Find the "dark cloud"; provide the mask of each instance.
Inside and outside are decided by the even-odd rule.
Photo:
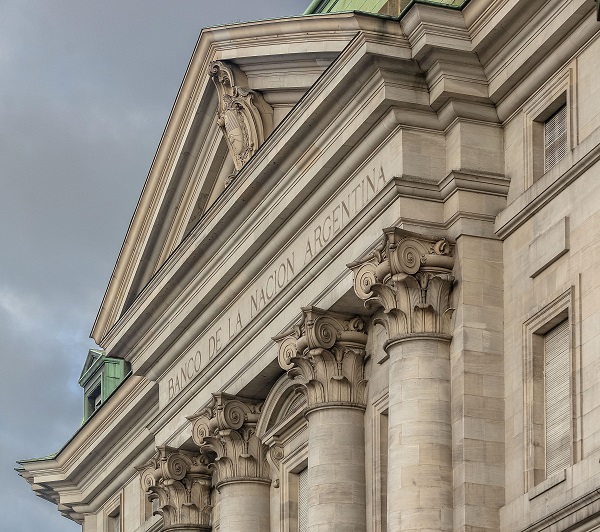
[[[0,250],[0,355],[4,369],[0,377],[0,487],[5,508],[0,529],[16,532],[79,530],[78,526],[60,517],[54,506],[35,497],[26,482],[14,474],[15,460],[46,455],[59,449],[77,429],[81,420],[82,399],[77,380],[88,348],[93,347],[88,335],[139,194],[201,27],[211,25],[300,14],[309,0],[218,0],[102,0],[0,0]]]

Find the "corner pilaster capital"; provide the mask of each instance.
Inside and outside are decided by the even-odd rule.
[[[165,446],[159,446],[154,456],[145,464],[136,468],[140,474],[142,487],[150,501],[158,500],[158,508],[155,512],[163,517],[163,531],[184,527],[193,528],[199,531],[211,531],[211,514],[212,510],[210,494],[211,486],[211,473],[201,455],[194,453]]]
[[[367,337],[364,323],[361,317],[330,312],[314,307],[302,308],[303,316],[302,321],[291,330],[273,339],[279,343],[279,365],[288,372],[289,377],[302,384],[307,397],[308,410],[331,403],[364,406],[366,382],[364,378],[364,360]]]
[[[252,156],[271,131],[273,127],[273,110],[259,93],[248,88],[246,76],[236,66],[220,61],[215,61],[210,64],[209,73],[216,87],[218,95],[218,124],[222,131],[235,167],[238,172]]]
[[[354,273],[354,290],[358,297],[364,300],[366,308],[383,308],[385,318],[380,321],[386,328],[390,338],[411,334],[426,334],[449,335],[451,331],[451,318],[453,310],[450,305],[450,296],[454,281],[452,273],[454,265],[454,246],[444,238],[432,238],[393,227],[384,230],[384,240],[363,259],[347,265]]]
[[[212,404],[195,416],[188,418],[192,423],[192,439],[199,447],[201,455],[210,463],[210,468],[215,472],[215,484],[218,489],[224,482],[247,481],[259,481],[270,482],[270,474],[267,458],[267,448],[256,435],[256,427],[261,411],[261,403],[250,399],[220,393],[214,394]]]

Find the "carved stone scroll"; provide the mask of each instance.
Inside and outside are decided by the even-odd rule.
[[[188,418],[192,423],[192,436],[195,443],[199,446],[201,455],[205,457],[215,474],[215,484],[218,489],[225,482],[243,481],[270,482],[270,472],[267,460],[267,448],[256,435],[256,424],[260,415],[260,406],[259,402],[220,393],[213,395],[213,404],[196,416]]]
[[[384,229],[384,241],[364,259],[347,265],[354,272],[354,288],[357,295],[364,300],[367,308],[382,307],[386,318],[380,321],[388,331],[389,338],[417,333],[446,335],[450,334],[451,317],[454,309],[450,308],[450,295],[454,280],[452,270],[454,265],[453,246],[445,239],[430,238],[396,228]]]
[[[279,343],[279,363],[282,368],[288,371],[288,375],[302,384],[306,393],[308,409],[331,403],[342,403],[364,407],[365,401],[364,357],[367,335],[364,331],[364,322],[358,317],[328,312],[314,307],[303,308],[303,319],[300,325],[278,337],[273,339]]]
[[[219,98],[218,115],[218,123],[226,140],[236,171],[239,171],[252,156],[265,139],[271,133],[273,126],[273,110],[256,91],[251,90],[246,86],[247,82],[242,72],[232,65],[220,61],[216,61],[210,64],[210,75],[216,86]]]
[[[157,452],[149,462],[140,467],[136,468],[140,473],[142,486],[150,501],[158,500],[158,510],[155,512],[163,517],[163,530],[167,531],[179,529],[205,531],[211,531],[211,513],[212,509],[210,496],[211,484],[211,472],[205,464],[203,458],[197,454],[164,446],[157,448]]]

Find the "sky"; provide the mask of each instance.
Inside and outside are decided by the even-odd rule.
[[[60,448],[80,426],[84,399],[77,381],[88,350],[96,345],[88,338],[128,225],[201,28],[212,25],[301,14],[310,0],[15,0],[0,0],[0,362],[0,498],[3,503],[0,531],[23,532],[76,532],[81,527],[60,516],[55,506],[35,496],[26,481],[15,474],[16,460],[48,455]]]

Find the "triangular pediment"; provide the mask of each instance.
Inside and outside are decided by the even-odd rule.
[[[351,15],[338,15],[321,19],[318,26],[311,22],[310,17],[235,25],[224,34],[222,28],[203,30],[191,60],[148,177],[92,332],[92,337],[99,343],[124,312],[131,306],[148,282],[160,269],[220,196],[234,176],[323,73],[355,35],[356,29]],[[349,30],[340,39],[339,18],[346,21]],[[336,37],[332,43],[323,38],[328,32]]]
[[[104,352],[102,350],[94,349],[90,349],[86,358],[80,377],[80,381],[97,362],[104,356]]]

